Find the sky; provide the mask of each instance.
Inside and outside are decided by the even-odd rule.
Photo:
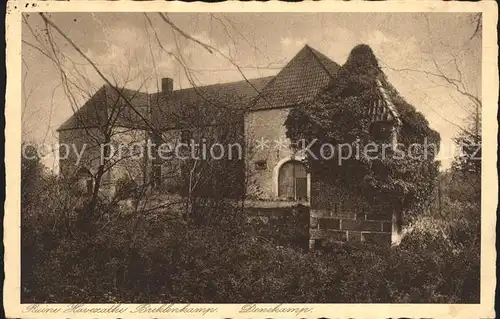
[[[113,84],[150,93],[157,92],[162,77],[174,78],[174,89],[240,80],[250,78],[275,75],[306,43],[342,65],[353,47],[363,43],[371,47],[390,81],[405,99],[425,115],[431,126],[441,134],[441,151],[438,158],[444,170],[450,166],[455,150],[452,138],[458,134],[470,116],[472,108],[470,101],[461,95],[449,83],[427,74],[440,70],[450,77],[460,79],[467,91],[479,97],[481,92],[481,36],[471,38],[475,30],[471,14],[463,13],[166,13],[166,17],[187,35],[214,48],[211,53],[200,44],[179,34],[156,13],[47,13],[48,18],[82,51]],[[54,48],[48,42],[44,23],[38,14],[26,14],[22,33],[23,47],[22,108],[23,140],[50,145],[57,144],[57,128],[94,92],[105,82],[96,71],[68,41],[51,28],[50,34]],[[65,90],[58,67],[35,47],[41,48],[53,56],[54,51],[66,74],[75,84]],[[48,153],[43,162],[48,166],[57,170],[56,158]]]

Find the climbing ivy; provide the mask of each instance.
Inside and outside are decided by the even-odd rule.
[[[345,187],[351,191],[367,198],[377,197],[401,211],[414,210],[425,203],[432,191],[438,172],[439,162],[434,159],[439,150],[440,134],[431,129],[426,118],[404,99],[388,81],[386,76],[380,68],[376,58],[370,47],[366,45],[358,45],[352,50],[348,59],[332,80],[331,85],[311,103],[300,105],[291,110],[285,123],[287,134],[295,148],[302,148],[306,155],[305,162],[314,178]],[[372,122],[367,111],[374,100],[380,98],[380,92],[375,84],[378,79],[398,112],[401,123],[398,130],[398,143],[396,147],[391,147],[390,141],[382,142],[375,138],[371,130]],[[396,124],[396,119],[386,125],[390,127]],[[334,150],[329,153],[325,155],[325,150]]]

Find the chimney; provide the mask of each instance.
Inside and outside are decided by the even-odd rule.
[[[171,93],[173,90],[173,79],[171,78],[162,78],[161,83],[161,87],[162,93]]]

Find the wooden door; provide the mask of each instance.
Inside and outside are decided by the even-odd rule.
[[[304,166],[301,162],[297,161],[291,161],[283,164],[279,171],[278,182],[278,196],[285,199],[292,200],[307,200],[307,174]]]

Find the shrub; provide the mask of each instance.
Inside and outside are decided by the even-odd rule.
[[[29,247],[34,257],[31,276],[23,278],[23,284],[28,290],[23,295],[23,302],[119,302],[152,303],[172,302],[183,303],[250,303],[271,302],[275,303],[398,302],[423,302],[434,303],[478,302],[479,262],[478,250],[473,251],[451,238],[444,240],[432,230],[420,231],[416,228],[407,237],[401,246],[394,249],[364,244],[346,244],[325,252],[316,251],[304,252],[290,248],[282,248],[242,234],[226,232],[216,226],[190,226],[161,217],[156,221],[141,217],[117,219],[91,238],[80,234],[73,238],[56,235],[45,225],[35,225],[44,228],[37,241],[23,242],[23,252]]]
[[[243,231],[243,213],[222,201],[199,201],[193,209],[193,217],[197,222],[189,223],[169,211],[123,214],[108,208],[107,219],[88,219],[83,228],[75,211],[81,204],[81,198],[73,196],[61,182],[51,178],[43,178],[36,193],[26,193],[37,197],[41,205],[22,205],[22,302],[35,303],[53,302],[62,303],[93,302],[166,303],[227,303],[342,303],[351,302],[364,303],[415,302],[436,303],[479,303],[480,255],[480,227],[478,207],[469,202],[454,201],[448,209],[457,209],[441,218],[431,215],[416,214],[401,245],[393,249],[383,246],[348,243],[333,247],[327,251],[306,251],[280,246],[246,235]]]

